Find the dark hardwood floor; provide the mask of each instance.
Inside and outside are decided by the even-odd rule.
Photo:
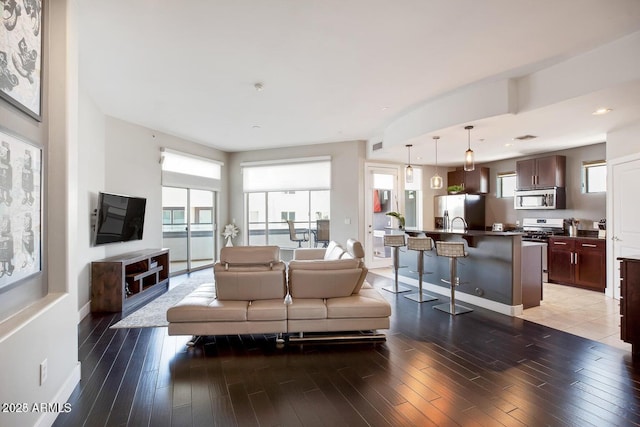
[[[231,336],[211,337],[195,349],[184,346],[190,337],[169,337],[165,328],[109,329],[122,315],[90,315],[80,323],[78,334],[82,379],[70,399],[73,411],[59,416],[54,426],[325,426],[599,426],[640,426],[640,367],[632,365],[628,352],[516,318],[511,318],[481,309],[454,318],[431,307],[447,299],[422,304],[382,291],[393,307],[392,323],[385,343],[289,345],[277,349],[273,336]],[[377,287],[388,285],[388,279],[369,274],[369,281]]]

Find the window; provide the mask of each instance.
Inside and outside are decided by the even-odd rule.
[[[497,173],[497,190],[496,195],[498,198],[502,198],[513,197],[516,187],[516,172],[505,172],[503,173]]]
[[[245,219],[248,231],[248,244],[253,245],[267,244],[290,248],[298,246],[291,240],[287,220],[293,221],[297,233],[308,236],[305,246],[316,245],[317,220],[329,219],[330,207],[331,163],[327,156],[301,159],[288,159],[279,161],[247,162],[241,164],[245,197]]]
[[[296,213],[293,211],[284,211],[282,212],[281,213],[281,219],[284,221],[290,220],[291,221],[295,221]],[[287,192],[284,193],[287,194]]]
[[[412,228],[422,229],[423,208],[422,197],[422,169],[418,167],[413,167],[414,173],[414,178],[413,183],[405,183],[405,189],[404,193],[405,197],[405,206],[404,211],[405,215],[405,227]]]
[[[194,207],[195,215],[195,223],[200,224],[212,224],[213,214],[212,208],[208,207]]]
[[[583,162],[583,168],[582,178],[583,176],[582,188],[584,193],[589,193],[606,192],[607,182],[606,163],[603,159],[599,161],[589,162]]]
[[[182,224],[186,224],[185,211],[184,207],[163,207],[163,225]]]

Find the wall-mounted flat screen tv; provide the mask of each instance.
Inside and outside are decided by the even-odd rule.
[[[95,228],[95,233],[94,244],[97,245],[135,240],[141,240],[143,235],[144,222],[146,202],[145,198],[127,196],[100,192],[98,200],[97,216]]]

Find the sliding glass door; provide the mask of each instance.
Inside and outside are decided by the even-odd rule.
[[[212,191],[194,189],[170,187],[164,186],[163,191],[163,246],[170,249],[170,274],[175,275],[213,266],[216,251],[215,226],[215,207],[216,193]]]

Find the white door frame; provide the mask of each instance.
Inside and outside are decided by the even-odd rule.
[[[605,295],[618,299],[620,298],[619,279],[619,265],[617,258],[622,255],[621,250],[621,241],[618,237],[620,224],[616,224],[616,216],[620,213],[615,210],[618,205],[619,198],[624,197],[629,197],[629,194],[620,194],[621,190],[614,180],[615,169],[620,166],[633,162],[640,161],[640,153],[636,153],[631,155],[625,156],[607,161],[607,183],[608,195],[606,203],[607,207],[607,240],[606,244],[607,248],[607,286],[605,291]],[[640,254],[640,241],[631,243],[637,245]]]
[[[372,193],[373,187],[372,174],[375,172],[395,174],[396,176],[395,190],[398,203],[398,209],[402,212],[404,208],[404,187],[403,182],[400,178],[402,176],[402,167],[398,165],[381,163],[371,163],[367,162],[364,167],[365,201],[363,228],[363,236],[365,236],[365,262],[368,268],[377,268],[386,267],[390,265],[391,260],[382,262],[376,261],[373,255],[373,200]]]

